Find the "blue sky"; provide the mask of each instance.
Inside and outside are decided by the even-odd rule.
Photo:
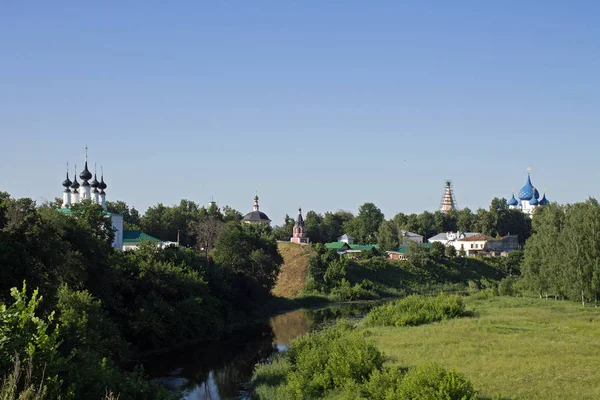
[[[508,196],[525,183],[527,166],[532,168],[532,184],[547,191],[549,199],[564,203],[599,197],[600,143],[600,3],[594,1],[416,2],[382,1],[253,1],[200,2],[116,1],[94,2],[0,2],[0,188],[18,197],[53,198],[60,195],[65,162],[83,164],[85,144],[89,146],[90,163],[104,164],[108,200],[121,199],[141,210],[160,202],[172,205],[184,197],[206,205],[211,198],[245,212],[250,211],[255,190],[261,198],[261,207],[278,225],[286,212],[294,216],[299,201],[305,210],[323,211],[342,209],[354,211],[367,200],[376,203],[389,218],[398,212],[419,212],[438,208],[446,178],[453,180],[459,207],[487,207],[494,196]]]

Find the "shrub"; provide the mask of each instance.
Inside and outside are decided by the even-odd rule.
[[[365,332],[356,330],[351,324],[344,322],[318,332],[305,335],[293,341],[283,360],[275,359],[274,365],[267,367],[263,366],[257,367],[252,382],[255,389],[255,393],[259,398],[270,399],[284,398],[289,399],[321,398],[331,392],[343,389],[346,385],[354,383],[362,384],[367,380],[374,369],[380,369],[384,360],[384,356],[371,342],[367,340]]]
[[[394,326],[419,325],[456,317],[462,316],[466,314],[465,306],[461,298],[457,295],[447,295],[442,293],[436,297],[410,296],[404,299],[382,305],[371,310],[365,319],[366,326]]]
[[[519,290],[515,286],[519,280],[516,276],[508,276],[500,281],[498,284],[498,291],[499,295],[504,296],[515,296],[519,294]]]
[[[447,371],[440,366],[435,364],[426,364],[411,369],[405,374],[400,385],[395,391],[395,396],[392,398],[411,399],[444,400],[463,400],[476,399],[476,393],[471,384],[462,374],[454,371]]]

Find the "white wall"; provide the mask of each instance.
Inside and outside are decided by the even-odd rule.
[[[118,250],[122,250],[123,244],[123,233],[124,227],[123,216],[116,214],[111,214],[112,225],[114,230],[115,236],[113,243],[113,247],[117,248]]]

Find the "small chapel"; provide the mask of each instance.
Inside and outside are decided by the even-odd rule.
[[[307,244],[309,243],[309,239],[307,233],[304,221],[302,215],[302,211],[299,205],[298,211],[298,215],[295,224],[293,228],[293,235],[290,240],[292,243]]]

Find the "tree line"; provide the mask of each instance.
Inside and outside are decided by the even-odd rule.
[[[558,298],[579,299],[584,306],[586,302],[597,302],[600,291],[600,205],[597,200],[591,198],[584,202],[566,205],[551,204],[540,210],[533,219],[533,234],[526,244],[524,254],[524,259],[521,269],[525,286],[537,292],[541,296],[554,296]]]
[[[121,211],[130,226],[148,224],[154,215],[164,215],[156,229],[187,228],[183,233],[194,237],[199,251],[186,247],[159,249],[151,243],[143,243],[137,251],[118,252],[111,244],[114,238],[110,216],[98,205],[86,202],[72,205],[70,214],[59,212],[53,204],[39,206],[30,199],[15,199],[0,191],[0,375],[7,376],[15,367],[22,378],[31,375],[30,382],[44,389],[48,398],[101,399],[108,389],[124,398],[139,399],[170,398],[170,394],[145,378],[142,369],[130,369],[131,360],[144,353],[167,349],[190,341],[215,338],[234,325],[255,319],[255,314],[268,299],[283,262],[270,227],[242,224],[227,211],[222,212],[215,206],[200,212],[192,219],[180,216],[186,211],[191,215],[194,207],[184,202],[175,210],[160,206],[142,216],[130,209]],[[28,360],[32,360],[33,370],[28,371]],[[203,225],[212,224],[209,230]]]
[[[352,236],[357,244],[379,244],[383,250],[396,250],[399,245],[407,242],[404,232],[412,232],[423,236],[427,239],[439,233],[452,231],[471,232],[478,232],[494,237],[515,234],[519,235],[519,239],[522,245],[531,234],[531,219],[519,210],[510,209],[505,199],[493,198],[488,209],[479,209],[474,213],[468,208],[457,210],[452,210],[447,213],[425,211],[419,214],[410,214],[398,213],[392,218],[386,220],[381,210],[374,203],[365,203],[360,206],[356,216],[347,211],[327,212],[322,214],[311,211],[307,212],[304,218],[306,229],[311,242],[321,243],[334,242],[345,233]],[[278,226],[274,229],[276,237],[280,240],[285,240],[291,237],[295,220],[286,215],[282,225]]]

